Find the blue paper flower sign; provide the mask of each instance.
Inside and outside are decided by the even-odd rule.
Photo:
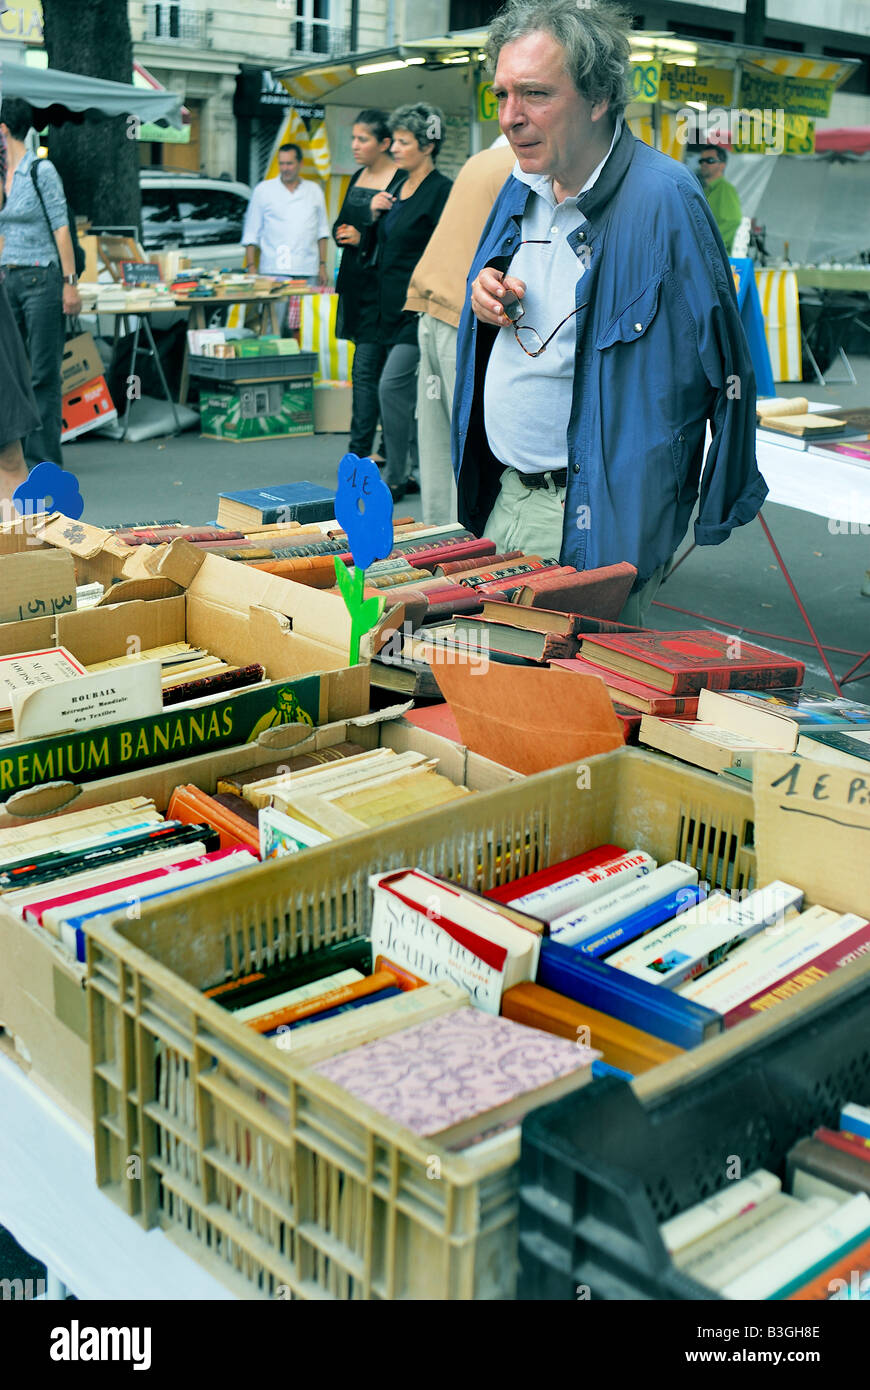
[[[340,461],[338,471],[338,485],[335,508],[336,518],[348,536],[350,549],[356,567],[364,570],[376,560],[388,557],[393,547],[393,503],[390,490],[380,477],[377,467],[373,460],[348,453]]]
[[[339,464],[335,510],[336,518],[348,536],[348,543],[354,562],[353,577],[339,556],[334,557],[337,583],[351,618],[350,665],[358,664],[360,638],[375,626],[382,614],[385,600],[378,597],[363,598],[365,569],[376,560],[388,557],[393,548],[393,504],[390,490],[382,481],[374,462],[350,453],[343,456]]]
[[[45,512],[59,512],[73,520],[78,520],[84,511],[84,502],[76,476],[50,462],[41,462],[34,467],[25,481],[13,493],[12,501],[19,513],[24,516]]]

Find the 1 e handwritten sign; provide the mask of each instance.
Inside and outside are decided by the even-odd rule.
[[[780,877],[803,888],[809,902],[870,917],[870,763],[866,771],[785,754],[763,753],[754,760],[753,787],[756,809],[757,880],[762,883]]]

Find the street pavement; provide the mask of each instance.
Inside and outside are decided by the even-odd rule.
[[[85,519],[97,525],[151,519],[207,524],[215,519],[219,492],[305,479],[334,487],[337,465],[347,443],[344,435],[322,435],[238,444],[200,438],[194,431],[141,444],[119,443],[87,434],[64,449],[65,466],[77,475],[85,501]],[[671,630],[700,625],[736,633],[806,661],[808,686],[830,691],[829,679],[757,519],[738,530],[721,546],[694,549],[663,586],[648,619],[649,625]],[[870,597],[861,596],[861,587],[870,565],[870,535],[831,533],[827,519],[769,503],[763,513],[822,642],[832,649],[829,656],[835,673],[842,676],[870,646]],[[779,395],[807,395],[814,401],[846,405],[870,404],[870,357],[851,361],[859,381],[856,386],[781,385]],[[870,703],[870,661],[863,679],[850,683],[847,692]],[[402,514],[420,517],[420,496],[407,496],[401,504]]]

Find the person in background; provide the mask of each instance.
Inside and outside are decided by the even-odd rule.
[[[378,386],[388,350],[378,338],[377,283],[374,268],[363,264],[359,251],[362,230],[372,225],[371,201],[377,192],[395,194],[407,175],[398,169],[390,153],[392,139],[386,113],[376,108],[360,111],[352,128],[351,146],[354,158],[361,167],[352,178],[333,228],[333,236],[342,252],[336,287],[339,297],[335,336],[355,342],[352,370],[352,412],[349,451],[361,457],[373,456],[379,464],[384,458],[371,455],[379,414]]]
[[[327,250],[329,230],[324,194],[319,184],[300,177],[304,154],[298,144],[288,143],[281,146],[278,153],[279,177],[261,181],[255,187],[245,216],[242,235],[246,256],[246,269],[251,273],[257,268],[262,275],[307,280],[309,285],[325,287],[327,283]],[[260,253],[257,267],[256,256],[258,248]]]
[[[40,427],[39,412],[29,384],[29,372],[23,346],[9,303],[4,284],[0,278],[0,520],[5,520],[15,513],[10,501],[14,492],[29,476],[21,440]]]
[[[457,176],[436,229],[411,278],[404,310],[419,313],[418,336],[420,359],[417,383],[417,426],[423,521],[442,525],[457,519],[456,488],[452,470],[450,430],[452,401],[455,386],[457,330],[466,296],[466,278],[481,234],[494,203],[516,160],[506,139],[500,136],[495,146],[469,157]]]
[[[3,239],[0,263],[5,273],[5,287],[11,312],[29,359],[31,387],[40,422],[28,431],[23,441],[23,454],[29,468],[45,460],[63,467],[61,451],[61,366],[65,333],[63,316],[77,314],[81,308],[67,206],[60,177],[49,160],[37,160],[25,144],[33,121],[30,104],[18,98],[5,98],[0,109],[0,134],[5,142],[6,168],[3,180],[4,201],[0,213],[0,235]]]
[[[730,256],[735,235],[743,218],[739,195],[735,187],[724,176],[728,152],[720,146],[708,145],[700,147],[697,160],[698,176],[704,189],[704,193],[720,232],[727,252]]]
[[[374,265],[377,282],[378,341],[388,351],[379,386],[380,412],[387,460],[385,475],[395,501],[416,486],[411,479],[411,454],[416,455],[416,431],[413,418],[416,400],[416,375],[419,358],[416,314],[404,310],[410,276],[437,225],[451,188],[451,181],[437,171],[435,162],[445,130],[444,116],[437,108],[421,102],[396,108],[388,121],[393,138],[391,150],[396,165],[406,176],[397,193],[379,192],[371,200],[373,224],[362,233],[361,252],[365,264]]]

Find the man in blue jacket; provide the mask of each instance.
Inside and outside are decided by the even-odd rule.
[[[510,0],[492,25],[489,41],[500,124],[518,160],[494,206],[469,275],[471,290],[460,321],[453,417],[453,452],[460,521],[504,549],[520,547],[583,570],[626,560],[639,574],[622,620],[639,624],[687,527],[700,490],[695,541],[715,545],[756,515],[768,491],[755,462],[755,381],[725,249],[703,192],[689,170],[636,140],[623,120],[629,50],[626,17],[607,4],[578,5],[575,0]],[[708,419],[712,438],[701,474]]]

